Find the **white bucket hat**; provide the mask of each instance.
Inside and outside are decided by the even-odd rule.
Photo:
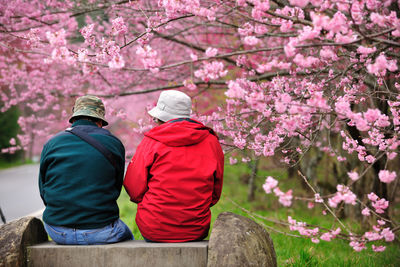
[[[169,90],[163,91],[160,95],[156,106],[148,112],[151,116],[157,118],[162,121],[166,122],[172,119],[179,118],[189,118],[191,113],[191,107],[192,105],[190,97],[184,93],[176,90]]]

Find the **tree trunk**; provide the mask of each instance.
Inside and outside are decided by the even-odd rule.
[[[257,175],[258,171],[259,159],[255,159],[250,162],[251,170],[251,172],[248,184],[248,193],[247,197],[248,201],[253,201],[255,198],[255,182]]]
[[[26,266],[27,262],[26,248],[31,245],[44,242],[48,240],[48,237],[42,222],[38,219],[34,217],[25,217],[0,226],[0,266],[17,267]]]

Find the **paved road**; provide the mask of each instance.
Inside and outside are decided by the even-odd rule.
[[[40,197],[38,186],[38,180],[39,164],[32,164],[4,170],[0,170],[0,206],[8,222],[21,217],[32,214],[45,208]],[[2,224],[1,219],[0,224]]]

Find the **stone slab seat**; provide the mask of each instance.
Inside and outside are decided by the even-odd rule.
[[[44,267],[48,266],[67,267],[76,267],[80,266],[89,267],[102,267],[111,266],[116,267],[121,266],[125,267],[130,266],[149,266],[153,267],[186,266],[194,267],[207,266],[208,245],[208,241],[180,243],[149,243],[144,241],[136,240],[104,245],[77,246],[69,245],[58,245],[53,242],[46,242],[28,247],[28,260],[27,265],[32,267],[37,266]]]

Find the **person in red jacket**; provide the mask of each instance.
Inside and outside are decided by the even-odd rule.
[[[124,182],[124,186],[132,201],[138,204],[136,222],[141,233],[146,241],[161,242],[183,242],[201,240],[207,237],[210,225],[211,214],[210,207],[216,204],[220,197],[223,183],[224,155],[217,136],[212,129],[195,120],[190,119],[191,107],[191,98],[182,92],[174,90],[168,90],[161,93],[156,106],[148,112],[152,117],[158,121],[158,125],[145,134],[144,138],[137,148],[136,152],[128,166]]]

